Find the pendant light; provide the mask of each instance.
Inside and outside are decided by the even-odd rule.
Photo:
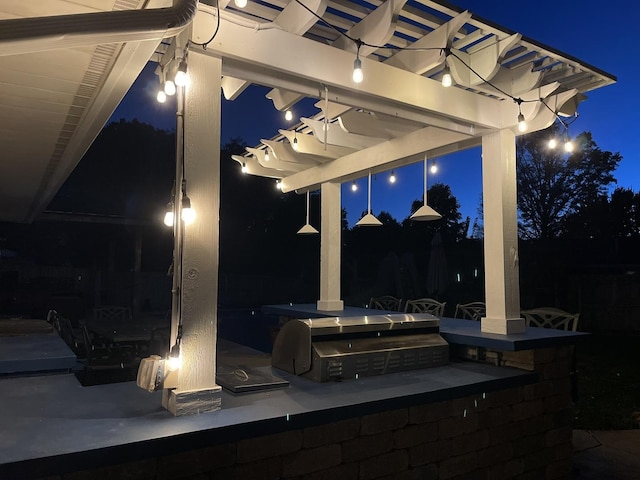
[[[429,221],[441,219],[441,215],[432,208],[427,205],[427,157],[425,153],[424,164],[424,187],[423,206],[418,209],[409,217],[413,220],[418,221]]]
[[[318,230],[312,226],[309,222],[309,205],[310,193],[311,192],[307,191],[306,196],[306,223],[298,230],[297,234],[319,234]]]
[[[368,181],[368,213],[363,216],[356,224],[356,226],[381,226],[382,222],[374,216],[371,212],[371,173],[369,170]]]

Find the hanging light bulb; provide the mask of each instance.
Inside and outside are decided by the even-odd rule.
[[[176,91],[176,87],[175,83],[171,80],[166,80],[164,84],[164,93],[169,96],[171,96],[175,95]]]
[[[268,149],[265,149],[264,160],[269,162],[270,158],[269,154]]]
[[[291,110],[286,110],[285,115],[285,120],[287,121],[291,121],[293,118],[293,114]]]
[[[443,71],[442,80],[442,86],[446,88],[451,87],[453,83],[453,81],[450,70],[449,66],[446,63],[446,59],[445,61],[445,65]]]
[[[527,126],[524,115],[520,112],[518,116],[518,129],[520,132],[524,132],[527,130]]]
[[[564,144],[564,148],[565,152],[570,153],[574,151],[574,146],[570,139],[569,140],[568,136]]]
[[[557,146],[557,140],[554,138],[550,138],[548,142],[548,148],[551,149],[555,149]]]
[[[174,225],[174,206],[173,202],[169,202],[167,205],[166,213],[165,213],[163,222],[166,226],[171,227]]]
[[[295,130],[294,133],[294,137],[292,145],[293,150],[297,152],[299,151],[299,147],[296,132],[295,134]]]
[[[430,172],[434,174],[438,172],[438,167],[435,161],[435,159],[433,159],[431,163],[430,170]]]
[[[353,70],[352,77],[353,82],[357,83],[361,83],[363,80],[363,76],[362,65],[361,61],[359,57],[357,57],[354,62],[354,66]]]
[[[352,181],[352,183],[351,188],[352,192],[356,192],[358,190],[358,186],[356,182],[354,181],[356,180]]]
[[[389,178],[389,182],[393,184],[396,182],[396,177],[394,171],[392,170],[390,175]]]
[[[241,167],[241,171],[243,174],[247,173],[247,168],[246,163],[242,163]]]
[[[186,86],[188,83],[187,64],[184,58],[179,62],[179,66],[175,76],[174,82],[176,86]]]
[[[282,188],[282,184],[281,180],[276,180],[276,189],[280,190],[281,192]]]
[[[190,198],[184,193],[182,201],[181,218],[184,222],[184,223],[188,225],[194,222],[196,217],[196,211],[192,208]]]
[[[157,101],[160,103],[165,103],[167,98],[167,96],[164,90],[159,90],[157,93]]]
[[[362,83],[363,79],[362,63],[359,55],[360,48],[362,44],[361,40],[358,39],[356,42],[357,50],[356,55],[356,59],[354,60],[354,64],[352,76],[353,83]]]
[[[234,4],[239,8],[245,8],[247,5],[248,1],[246,0],[234,0]]]

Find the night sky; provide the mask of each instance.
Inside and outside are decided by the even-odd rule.
[[[516,2],[504,0],[454,0],[453,3],[493,22],[516,31],[532,39],[552,47],[617,77],[618,83],[587,93],[588,99],[579,106],[579,117],[569,130],[573,137],[583,131],[591,131],[595,141],[601,149],[620,153],[623,159],[615,173],[619,187],[640,190],[640,136],[637,132],[637,117],[640,104],[637,81],[640,76],[640,45],[635,36],[640,9],[640,3],[626,0],[610,0],[606,2],[591,0]],[[232,103],[223,99],[222,114],[222,144],[237,136],[251,146],[258,144],[261,138],[270,138],[289,124],[264,96],[269,89],[253,85]],[[435,159],[440,169],[436,175],[429,175],[429,185],[438,182],[448,184],[461,205],[462,218],[469,216],[472,224],[478,213],[481,191],[481,151],[477,148]],[[113,116],[113,120],[134,118],[168,130],[175,129],[175,106],[169,103],[159,105],[154,98],[159,84],[153,73],[154,66],[150,65],[142,74]],[[422,197],[422,162],[396,171],[397,182],[391,186],[385,174],[378,174],[372,184],[372,212],[389,211],[399,222],[408,216],[411,202]],[[366,177],[358,181],[360,188],[356,193],[351,192],[348,184],[343,185],[343,206],[347,209],[350,226],[354,224],[366,208]],[[307,101],[293,107],[296,117],[313,115],[319,111],[312,106],[315,101]]]

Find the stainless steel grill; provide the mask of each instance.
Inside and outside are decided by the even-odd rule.
[[[282,327],[275,341],[272,356],[272,366],[318,382],[348,379],[437,366],[448,363],[448,344],[439,334],[439,320],[431,314],[390,314],[353,317],[337,317],[291,320]]]

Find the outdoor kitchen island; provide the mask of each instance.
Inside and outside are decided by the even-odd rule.
[[[508,478],[528,473],[532,478],[571,478],[571,344],[582,335],[529,329],[524,334],[489,337],[480,333],[477,321],[450,325],[447,339],[447,320],[443,319],[440,331],[454,351],[459,346],[481,347],[501,365],[451,359],[449,365],[336,382],[318,383],[269,367],[269,357],[238,345],[219,342],[219,356],[270,373],[290,382],[288,387],[236,395],[222,391],[222,409],[213,413],[175,417],[160,407],[160,392],[146,393],[131,382],[82,388],[72,374],[0,379],[4,394],[0,402],[1,421],[0,478],[244,478],[438,478]]]

